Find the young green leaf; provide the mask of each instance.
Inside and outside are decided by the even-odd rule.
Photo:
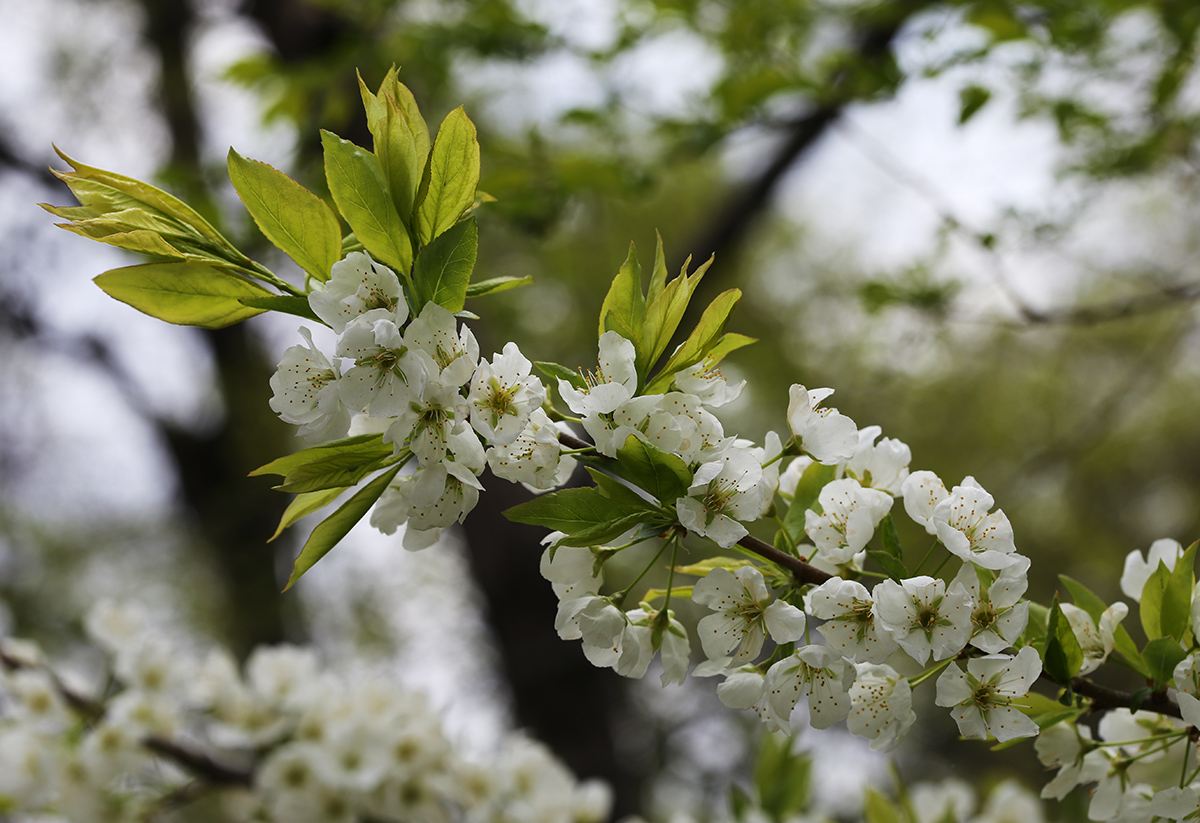
[[[323,508],[334,501],[346,488],[334,488],[299,494],[292,500],[283,514],[275,531],[267,542],[271,542],[278,538],[284,531],[300,519]]]
[[[1066,575],[1059,575],[1059,580],[1069,592],[1075,605],[1083,609],[1098,626],[1102,615],[1107,606],[1105,602],[1081,583]]]
[[[523,277],[505,276],[493,278],[469,284],[466,291],[466,298],[472,298],[485,296],[532,284],[534,282],[531,274]]]
[[[867,557],[881,567],[888,575],[892,579],[899,582],[910,576],[904,564],[894,556],[885,551],[872,549],[867,551]]]
[[[393,268],[402,278],[407,276],[412,263],[413,252],[407,232],[393,203],[377,159],[373,154],[327,131],[321,131],[327,182],[336,205],[359,241],[374,258]]]
[[[903,561],[903,552],[898,533],[893,520],[889,513],[884,518],[880,525],[880,532],[883,550],[898,561]]]
[[[1161,637],[1164,633],[1161,626],[1161,616],[1164,597],[1171,572],[1162,561],[1151,575],[1144,586],[1140,603],[1139,614],[1142,625],[1148,639],[1152,640]]]
[[[379,96],[383,103],[384,115],[380,126],[372,130],[375,137],[374,146],[397,211],[404,222],[412,227],[415,202],[430,153],[429,131],[410,90],[396,79],[394,74],[389,74],[380,89]]]
[[[310,492],[333,488],[343,488],[353,486],[375,471],[389,465],[395,456],[392,444],[372,441],[323,455],[288,472],[282,484],[274,489],[291,493]]]
[[[312,310],[306,297],[286,295],[246,298],[240,298],[239,302],[243,305],[251,308],[267,310],[294,315],[318,323],[323,323]]]
[[[682,459],[676,455],[667,453],[633,435],[629,435],[624,446],[619,449],[616,455],[621,474],[663,503],[671,505],[680,497],[685,496],[692,480],[692,474]]]
[[[292,572],[283,591],[290,589],[304,574],[333,548],[370,509],[386,489],[401,467],[397,466],[381,474],[357,492],[331,515],[315,527],[295,561]]]
[[[460,311],[463,307],[471,274],[475,265],[477,250],[477,227],[473,217],[457,224],[438,236],[420,251],[416,259],[413,274],[413,287],[417,304],[411,309],[416,315],[427,302],[437,303],[453,313]]]
[[[1177,640],[1164,636],[1148,642],[1140,655],[1145,662],[1151,676],[1158,686],[1164,687],[1172,683],[1174,668],[1186,657],[1186,653]]]
[[[656,250],[656,259],[646,300],[646,308],[642,336],[643,345],[639,352],[644,352],[644,361],[639,361],[640,373],[647,374],[666,350],[681,321],[693,294],[714,259],[711,257],[689,276],[687,270],[691,260],[690,256],[685,262],[679,276],[667,283],[665,261],[660,236]]]
[[[336,216],[323,200],[283,173],[266,164],[245,158],[231,148],[228,155],[228,172],[235,190],[263,234],[290,257],[310,276],[320,281],[327,281],[333,264],[340,259],[341,229]]]
[[[632,489],[613,478],[591,467],[586,468],[596,486],[603,494],[621,505],[631,512],[640,509],[646,509],[657,514],[658,510],[654,504],[639,495]]]
[[[681,566],[676,566],[676,571],[685,574],[700,576],[704,576],[714,569],[721,568],[732,572],[742,567],[756,565],[749,557],[730,557],[718,555],[693,564]]]
[[[556,363],[544,361],[535,361],[534,366],[551,381],[564,380],[577,389],[583,389],[586,384],[583,378],[578,372]]]
[[[706,309],[697,325],[687,339],[672,354],[662,368],[646,388],[645,393],[649,394],[666,392],[669,388],[674,374],[704,360],[706,355],[719,343],[730,315],[740,299],[742,292],[738,289],[730,289],[718,295]]]
[[[301,450],[274,460],[250,472],[248,476],[275,475],[285,477],[298,468],[305,465],[323,460],[331,456],[348,453],[371,454],[380,454],[385,449],[390,451],[393,447],[382,443],[382,433],[367,433],[349,437]]]
[[[506,518],[515,522],[539,526],[564,532],[570,537],[561,541],[561,545],[598,545],[616,537],[641,522],[646,522],[655,513],[642,508],[631,508],[605,495],[598,487],[565,489],[538,497],[504,511]]]
[[[634,344],[635,350],[640,349],[643,322],[646,308],[641,285],[641,269],[637,259],[635,246],[631,242],[627,257],[611,284],[600,311],[599,319],[598,336],[602,336],[607,331],[614,331]]]
[[[1047,674],[1061,685],[1067,685],[1080,669],[1083,661],[1083,653],[1077,638],[1060,607],[1056,593],[1049,611],[1045,650],[1043,655],[1044,667]]]
[[[1163,635],[1182,641],[1190,626],[1192,592],[1195,585],[1194,572],[1194,561],[1197,547],[1193,543],[1178,560],[1173,571],[1168,576],[1164,587],[1159,624]]]
[[[464,211],[473,205],[480,174],[480,155],[475,126],[467,116],[463,108],[459,107],[448,115],[440,126],[431,151],[422,186],[424,193],[417,208],[417,226],[420,243],[426,244],[458,222]]]
[[[244,278],[211,265],[189,262],[169,262],[144,264],[111,270],[94,278],[94,282],[110,296],[146,314],[170,323],[214,329],[226,327],[261,313],[263,310],[243,305],[239,299],[273,296],[271,292]]]

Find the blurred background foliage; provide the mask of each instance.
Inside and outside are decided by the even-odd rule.
[[[26,125],[38,112],[9,107],[0,122],[0,179],[26,199],[66,203],[66,192],[45,174],[48,136],[74,146],[88,130],[130,128],[105,119],[104,94],[142,95],[158,179],[205,210],[258,253],[266,253],[222,181],[227,121],[245,117],[281,139],[259,143],[280,154],[258,155],[322,192],[318,128],[368,143],[354,72],[373,87],[394,63],[432,123],[463,102],[480,129],[484,190],[498,198],[481,217],[480,277],[534,274],[535,286],[491,298],[474,328],[486,353],[512,336],[531,357],[577,366],[594,359],[596,310],[631,238],[649,265],[657,229],[674,269],[718,255],[697,302],[735,285],[746,293],[730,328],[761,340],[731,359],[727,372],[750,383],[725,428],[752,438],[782,427],[787,385],[835,386],[840,410],[911,445],[915,468],[931,468],[950,484],[972,473],[1012,518],[1020,550],[1034,559],[1030,596],[1047,601],[1065,572],[1115,600],[1122,557],[1164,535],[1189,543],[1200,535],[1200,340],[1196,331],[1200,78],[1196,70],[1200,6],[1189,0],[880,0],[607,0],[600,2],[361,0],[54,0],[60,11],[114,20],[111,37],[41,24],[54,41],[40,104],[55,134]],[[115,325],[82,331],[55,323],[57,297],[113,262],[53,259],[28,217],[8,213],[0,285],[0,588],[15,632],[52,638],[68,632],[101,567],[187,609],[193,622],[245,652],[256,644],[320,635],[320,601],[276,595],[295,544],[263,549],[284,501],[244,474],[292,445],[291,433],[268,413],[266,381],[281,347],[253,325],[204,335],[182,330],[210,388],[181,412],[156,397]],[[462,533],[511,717],[554,745],[579,772],[613,780],[621,813],[640,807],[651,774],[683,774],[673,721],[552,635],[553,598],[536,573],[539,534],[499,518],[517,493],[494,483]],[[35,377],[48,350],[70,361],[144,422],[170,498],[157,513],[131,518],[91,514],[35,485],[55,429],[40,407],[53,390]],[[379,638],[378,611],[395,593],[353,582],[340,599],[357,639]],[[246,112],[226,111],[211,101],[213,85],[252,92]],[[109,89],[100,65],[123,49],[130,72]],[[50,266],[90,268],[48,285],[30,272]],[[209,48],[221,31],[239,33],[233,50]],[[924,551],[924,535],[902,532],[912,553]]]

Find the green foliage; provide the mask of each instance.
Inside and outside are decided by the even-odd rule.
[[[506,276],[491,278],[467,285],[465,297],[470,298],[480,297],[495,294],[528,285],[533,284],[533,277],[528,275],[523,277]]]
[[[413,259],[413,250],[408,233],[393,203],[377,158],[371,153],[327,131],[321,131],[324,150],[326,179],[338,210],[350,226],[358,240],[372,256],[395,270],[406,281]]]
[[[272,542],[280,536],[284,530],[295,524],[301,518],[317,511],[332,503],[346,488],[332,488],[298,494],[289,504],[284,512],[276,529],[267,542]]]
[[[417,197],[419,201],[416,230],[421,244],[428,243],[454,225],[475,202],[480,173],[480,152],[475,127],[460,106],[451,112],[442,122],[434,142]]]
[[[462,310],[468,290],[468,284],[476,261],[477,249],[477,227],[474,217],[457,223],[438,236],[418,253],[413,272],[414,314],[418,314],[427,301],[437,303],[453,313]]]
[[[394,65],[381,84],[378,94],[372,94],[359,75],[359,83],[370,130],[374,139],[374,149],[398,214],[403,222],[411,226],[417,196],[428,159],[431,145],[428,128],[409,89],[398,81],[396,69]]]
[[[239,298],[239,302],[244,306],[256,309],[275,311],[295,316],[318,323],[323,323],[312,310],[307,298],[287,295],[279,295],[267,297],[248,297]]]
[[[1142,655],[1150,675],[1158,686],[1165,687],[1171,683],[1175,667],[1185,658],[1187,654],[1178,641],[1170,637],[1161,637],[1154,640],[1149,641],[1142,651]]]
[[[324,201],[281,172],[262,162],[246,159],[231,148],[228,155],[228,173],[236,192],[266,238],[287,254],[311,277],[319,281],[328,281],[331,267],[341,258],[341,232],[337,217]]]
[[[660,516],[657,509],[639,498],[636,503],[623,494],[614,499],[600,486],[582,488],[569,488],[547,494],[505,510],[505,516],[515,522],[539,526],[564,532],[568,537],[560,541],[560,545],[573,546],[588,546],[601,545],[619,536],[638,524],[646,523]]]
[[[336,545],[340,542],[376,502],[402,467],[396,466],[377,477],[357,492],[331,515],[316,526],[294,563],[293,570],[283,591],[289,589],[310,569]]]
[[[174,196],[150,184],[80,163],[54,147],[60,157],[74,168],[72,172],[52,172],[68,186],[81,205],[77,207],[56,207],[41,203],[43,209],[70,222],[56,225],[102,243],[164,259],[214,264],[255,274],[254,265],[197,212]]]
[[[618,472],[665,504],[672,505],[678,498],[686,495],[692,479],[692,473],[680,456],[667,453],[633,435],[629,435],[624,445],[617,452]]]
[[[582,376],[576,371],[556,363],[544,361],[535,361],[534,366],[546,377],[551,381],[564,380],[574,387],[580,389],[584,388],[586,384]]]
[[[153,317],[175,324],[198,326],[211,329],[222,328],[260,313],[264,310],[242,304],[240,299],[272,296],[270,292],[245,278],[208,264],[191,262],[171,262],[167,263],[150,263],[111,270],[94,278],[94,282],[111,297]]]
[[[301,450],[274,460],[250,472],[249,476],[275,475],[287,478],[305,467],[341,456],[354,454],[369,461],[393,452],[392,445],[382,443],[382,433],[368,433],[349,437]]]
[[[1080,670],[1083,660],[1082,650],[1069,622],[1063,614],[1056,593],[1049,611],[1043,660],[1045,673],[1061,685],[1067,685]]]
[[[761,808],[771,820],[781,822],[793,819],[804,811],[808,803],[811,785],[812,760],[807,754],[793,752],[793,740],[789,735],[775,734],[763,734],[755,763],[754,784]]]

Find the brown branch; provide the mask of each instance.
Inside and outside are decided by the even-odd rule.
[[[147,749],[181,766],[196,776],[204,779],[215,785],[232,785],[249,786],[253,784],[253,770],[245,767],[239,767],[217,760],[206,753],[179,742],[155,735],[149,735],[142,742]]]
[[[1070,683],[1071,689],[1076,693],[1089,698],[1092,702],[1092,712],[1101,712],[1119,708],[1132,708],[1133,702],[1132,694],[1101,685],[1082,677],[1074,677]],[[1182,715],[1178,704],[1169,698],[1164,690],[1154,691],[1140,703],[1138,710],[1151,712],[1182,719]]]

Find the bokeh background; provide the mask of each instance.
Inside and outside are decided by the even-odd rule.
[[[1200,534],[1200,338],[1196,329],[1200,90],[1196,61],[1200,6],[1188,0],[823,0],[0,0],[0,631],[35,638],[82,667],[80,616],[102,596],[142,602],[186,642],[226,642],[242,656],[259,643],[314,642],[331,661],[367,658],[399,680],[431,689],[455,733],[481,747],[515,724],[551,744],[580,774],[612,781],[619,813],[710,807],[745,772],[757,729],[722,710],[706,680],[665,690],[594,669],[552,632],[554,597],[536,572],[540,534],[500,517],[521,493],[494,481],[475,513],[438,548],[412,556],[394,540],[360,528],[286,596],[278,593],[300,541],[290,535],[267,544],[286,499],[246,472],[301,443],[268,410],[268,378],[284,348],[297,342],[295,319],[261,318],[217,333],[165,326],[105,297],[89,278],[133,260],[58,229],[36,203],[69,204],[51,144],[88,164],[155,181],[186,199],[277,271],[285,271],[241,209],[223,173],[227,147],[277,166],[322,192],[319,127],[369,145],[354,72],[374,86],[393,63],[433,124],[462,102],[481,130],[484,190],[498,198],[482,215],[478,277],[533,274],[536,285],[488,299],[474,328],[486,354],[514,338],[529,356],[575,366],[593,362],[599,301],[633,239],[648,266],[660,231],[672,269],[717,255],[697,302],[735,285],[746,295],[729,328],[761,339],[727,360],[726,374],[750,381],[725,430],[756,439],[781,428],[789,383],[835,387],[838,409],[911,445],[915,461],[952,484],[973,474],[1012,518],[1019,550],[1034,559],[1030,596],[1046,602],[1065,572],[1114,600],[1123,556],[1163,536],[1189,543]],[[986,783],[1011,770],[1040,781],[1028,744],[998,757],[954,740],[954,725],[942,716],[897,752],[901,771],[923,779],[953,774]],[[798,745],[819,751],[813,782],[820,803],[852,817],[859,782],[886,780],[886,762],[840,734],[804,734]],[[925,548],[918,534],[901,531],[911,552]]]

